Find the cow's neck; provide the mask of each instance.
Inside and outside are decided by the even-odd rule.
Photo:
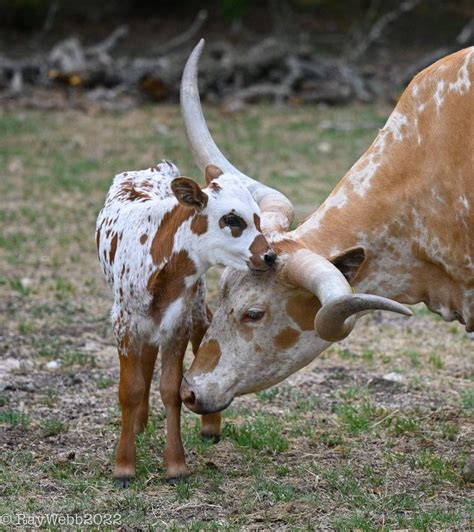
[[[382,295],[409,304],[424,301],[433,311],[441,313],[445,319],[459,319],[467,322],[468,330],[474,328],[474,285],[473,244],[470,231],[474,223],[474,209],[471,203],[472,171],[470,154],[470,109],[463,110],[463,104],[469,101],[461,95],[453,93],[445,95],[444,107],[435,107],[437,101],[427,98],[424,106],[414,98],[401,100],[371,147],[351,169],[317,211],[294,231],[287,235],[293,243],[298,243],[328,258],[354,246],[364,246],[368,257],[355,280],[355,287],[361,291]],[[451,118],[456,111],[456,129]],[[446,131],[447,138],[439,132]]]

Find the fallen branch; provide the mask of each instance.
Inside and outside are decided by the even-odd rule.
[[[388,25],[392,24],[404,14],[413,10],[420,4],[421,0],[405,0],[395,9],[386,13],[379,18],[367,33],[367,36],[360,41],[357,45],[351,47],[345,54],[349,61],[354,61],[361,57],[375,42],[379,40]]]
[[[175,50],[192,39],[197,34],[204,24],[208,17],[208,13],[206,9],[201,9],[198,13],[190,27],[180,35],[172,39],[166,43],[160,46],[159,51],[159,55],[162,56],[168,54],[172,51]]]

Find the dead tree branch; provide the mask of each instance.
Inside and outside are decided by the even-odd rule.
[[[208,13],[206,9],[201,9],[198,13],[190,27],[181,34],[164,44],[160,46],[159,51],[160,56],[166,55],[180,47],[195,37],[200,30],[204,24],[208,17]]]
[[[398,20],[402,15],[411,11],[417,7],[420,4],[421,0],[405,0],[395,9],[384,14],[376,21],[367,33],[366,37],[361,40],[357,45],[351,47],[351,49],[345,54],[349,61],[354,61],[361,57],[375,42],[379,40],[388,26]]]

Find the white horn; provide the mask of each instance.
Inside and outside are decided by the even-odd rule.
[[[411,311],[402,304],[383,297],[367,294],[354,294],[350,285],[341,272],[329,261],[323,257],[307,249],[302,249],[297,251],[289,258],[282,271],[282,275],[291,283],[304,288],[313,293],[320,300],[321,308],[316,315],[314,323],[316,333],[324,340],[333,342],[342,340],[349,335],[355,324],[356,314],[373,310],[385,310],[411,316]]]
[[[247,187],[262,211],[261,227],[263,232],[276,231],[287,231],[292,223],[294,214],[293,206],[287,197],[278,191],[256,181],[243,173],[230,163],[216,145],[210,133],[203,115],[198,86],[198,63],[204,44],[204,39],[201,39],[187,60],[183,73],[180,92],[181,110],[187,136],[195,161],[202,170],[209,164],[217,165],[225,172],[231,173],[240,177]]]

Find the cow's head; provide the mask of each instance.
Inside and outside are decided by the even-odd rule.
[[[345,338],[353,328],[356,314],[370,310],[381,309],[410,314],[409,310],[397,303],[377,296],[354,294],[348,281],[354,277],[365,258],[365,251],[360,248],[350,249],[329,260],[307,249],[301,244],[290,241],[289,247],[283,248],[274,270],[265,273],[226,271],[221,282],[220,304],[191,367],[184,377],[181,389],[181,397],[187,406],[198,413],[218,411],[226,407],[235,396],[266,388],[280,381],[309,362],[332,342]],[[197,88],[197,63],[204,44],[202,40],[193,51],[185,66],[181,87],[182,112],[191,149],[198,165],[204,167],[210,163],[218,164],[223,170],[236,176],[245,185],[260,208],[262,215],[261,231],[271,240],[275,234],[281,248],[282,234],[289,229],[293,218],[293,207],[287,198],[277,191],[261,184],[242,173],[225,158],[211,137],[203,116]]]
[[[267,270],[275,263],[276,255],[261,232],[260,219],[261,211],[245,184],[236,176],[230,173],[225,173],[217,166],[208,164],[205,168],[205,179],[208,187],[202,189],[193,179],[182,177],[172,180],[171,187],[180,204],[197,212],[191,223],[191,231],[199,237],[200,255],[211,264],[216,264],[232,267],[242,271],[248,268],[259,271]]]
[[[377,296],[353,293],[349,283],[354,277],[365,258],[363,248],[353,248],[328,260],[304,248],[300,248],[278,259],[276,270],[266,274],[240,273],[229,269],[224,272],[220,287],[220,303],[193,363],[183,379],[181,390],[182,399],[189,408],[198,413],[207,413],[224,409],[237,396],[264,389],[279,382],[311,361],[332,343],[346,337],[353,328],[357,313],[378,309],[410,314],[409,310],[396,302]]]

